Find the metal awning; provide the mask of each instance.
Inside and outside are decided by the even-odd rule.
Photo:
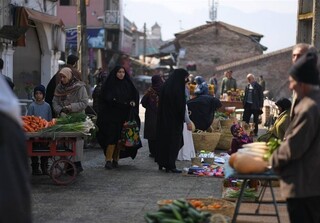
[[[49,15],[44,13],[40,12],[27,8],[24,7],[23,10],[26,12],[27,16],[28,19],[41,22],[43,23],[47,23],[57,25],[63,27],[64,25],[63,21],[59,18],[56,16]]]
[[[0,38],[9,39],[7,40],[15,41],[19,39],[22,35],[24,35],[28,28],[29,27],[20,27],[8,25],[4,25],[0,30]]]

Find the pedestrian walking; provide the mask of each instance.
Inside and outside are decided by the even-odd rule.
[[[103,150],[106,162],[104,167],[109,170],[118,167],[118,162],[120,158],[131,157],[133,160],[136,156],[137,152],[141,145],[130,148],[124,148],[120,151],[121,147],[119,143],[121,132],[124,122],[128,120],[131,111],[135,119],[138,123],[140,129],[139,106],[139,94],[125,68],[121,66],[116,66],[110,73],[101,88],[101,91],[99,99],[97,124],[98,128],[97,137],[98,142]]]
[[[177,169],[175,164],[179,151],[184,144],[183,141],[183,126],[185,118],[186,100],[185,85],[188,80],[189,73],[184,69],[175,69],[170,75],[168,79],[164,84],[161,91],[159,101],[158,115],[157,132],[157,139],[158,143],[155,155],[155,161],[158,163],[159,169],[165,168],[166,172],[181,173],[181,170]]]
[[[159,75],[153,75],[151,81],[152,79],[152,86],[147,89],[147,91],[142,98],[141,101],[142,106],[145,108],[145,115],[144,134],[144,138],[148,140],[149,153],[149,157],[154,157],[157,142],[156,139],[157,117],[159,98],[160,91],[162,86],[164,82],[161,76]]]

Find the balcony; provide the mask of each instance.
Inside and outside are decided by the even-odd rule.
[[[120,11],[118,10],[106,10],[105,13],[104,20],[104,24],[105,28],[112,29],[119,29],[120,27]]]

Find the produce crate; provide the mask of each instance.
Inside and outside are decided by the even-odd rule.
[[[220,214],[227,217],[232,218],[235,208],[235,203],[223,199],[211,198],[187,198],[186,200],[191,204],[197,209],[201,211],[209,212],[213,214]],[[172,203],[173,200],[167,200],[169,199],[165,200],[159,200],[157,203],[159,207],[160,208],[165,205]]]
[[[194,145],[196,151],[200,151],[202,150],[209,151],[211,152],[215,150],[218,143],[220,139],[221,133],[219,132],[194,132],[192,134]]]

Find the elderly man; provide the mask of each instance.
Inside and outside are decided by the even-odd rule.
[[[287,207],[291,223],[305,222],[312,223],[320,222],[320,192],[319,188],[320,180],[320,128],[320,101],[319,78],[319,72],[317,66],[317,54],[309,51],[299,59],[291,68],[289,72],[289,88],[294,91],[298,98],[298,102],[294,108],[294,116],[285,134],[284,139],[279,148],[274,153],[272,157],[272,164],[275,171],[279,173],[281,177],[280,183],[282,196],[287,199]]]
[[[261,114],[263,106],[263,93],[262,88],[255,80],[255,78],[253,74],[248,74],[247,77],[248,84],[245,89],[245,93],[243,103],[244,112],[243,115],[243,121],[249,124],[251,116],[252,114],[255,127],[253,131],[255,136],[257,136],[258,132],[259,116]]]

